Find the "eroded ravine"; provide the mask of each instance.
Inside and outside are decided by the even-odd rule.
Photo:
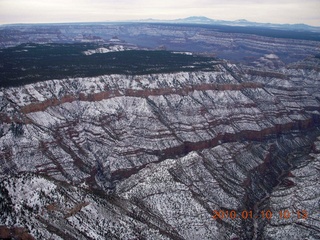
[[[287,177],[291,175],[291,171],[304,164],[308,155],[312,150],[313,143],[320,134],[320,129],[317,128],[311,131],[303,131],[299,135],[292,136],[284,134],[278,139],[273,140],[268,151],[269,153],[263,164],[251,170],[248,174],[248,182],[246,182],[245,189],[246,192],[243,203],[244,208],[239,211],[252,211],[253,218],[243,219],[242,222],[243,227],[246,231],[241,232],[242,239],[262,239],[266,223],[271,219],[264,214],[268,211],[271,212],[273,218],[280,218],[278,212],[272,212],[270,205],[270,196],[274,189],[280,186]],[[293,186],[287,185],[287,189]],[[295,143],[296,139],[300,144]]]
[[[308,88],[299,85],[298,79],[308,76],[318,76],[312,72],[305,72],[283,69],[281,75],[267,71],[251,72],[231,64],[217,65],[217,72],[176,73],[135,76],[116,75],[91,78],[46,81],[30,85],[5,89],[1,104],[1,170],[3,174],[11,174],[19,189],[23,189],[28,185],[32,186],[31,190],[20,192],[30,199],[29,192],[38,200],[37,185],[43,182],[52,187],[39,195],[39,201],[22,203],[30,210],[27,215],[32,223],[42,225],[54,218],[57,223],[57,229],[64,225],[74,228],[80,217],[90,226],[95,234],[111,229],[107,234],[116,238],[128,239],[138,237],[141,231],[147,239],[165,237],[173,239],[229,239],[236,236],[242,239],[260,239],[266,236],[273,236],[281,222],[268,222],[264,219],[219,219],[215,222],[212,218],[212,210],[236,210],[238,215],[244,210],[257,212],[266,211],[275,206],[281,206],[281,198],[290,198],[298,193],[285,192],[303,184],[304,178],[293,177],[305,165],[307,156],[313,154],[312,145],[319,133],[320,115],[320,104],[317,96],[318,78],[308,77]],[[66,211],[84,203],[91,202],[74,216],[49,212],[38,219],[31,214],[39,213],[35,204],[50,205],[54,202]],[[67,184],[73,199],[79,198],[77,191],[86,191],[87,195],[80,200],[72,200],[67,207],[62,205],[65,192],[57,193],[55,180]],[[19,196],[15,196],[13,182],[7,181],[2,185],[11,192],[7,197],[15,204],[19,204]],[[319,222],[296,222],[292,219],[288,226],[304,225],[316,229]],[[91,211],[100,219],[110,218],[107,223],[90,221]],[[299,196],[293,199],[312,209],[307,200]],[[70,235],[83,237],[89,235],[80,230]],[[308,197],[315,202],[319,196],[315,194]],[[29,171],[35,175],[25,177]],[[302,232],[299,236],[306,237],[307,233]],[[116,214],[118,221],[112,220]],[[275,194],[279,190],[281,197]],[[309,184],[316,189],[316,185]]]

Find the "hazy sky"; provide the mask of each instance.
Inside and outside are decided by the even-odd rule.
[[[190,16],[204,16],[215,19],[224,20],[229,20],[246,19],[250,21],[278,23],[304,23],[316,26],[320,26],[320,0],[182,0],[160,0],[156,1],[150,0],[0,0],[0,24],[9,23],[28,23],[51,22],[76,22],[118,20],[131,20],[151,18],[162,19],[171,19],[182,18]]]

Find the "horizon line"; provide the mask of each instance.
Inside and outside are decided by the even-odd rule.
[[[309,27],[320,28],[320,25],[316,26],[317,25],[312,25],[300,22],[301,23],[279,23],[265,22],[261,22],[251,21],[244,18],[233,20],[212,19],[205,16],[190,16],[183,18],[165,19],[147,18],[141,19],[113,20],[109,20],[87,21],[76,21],[54,22],[18,22],[4,23],[0,23],[0,26],[11,25],[32,25],[53,24],[76,24],[97,23],[141,23],[150,21],[151,24],[153,20],[159,23],[171,23],[175,24],[178,23],[174,21],[178,21],[185,20],[191,18],[204,18],[213,21],[231,23],[236,23],[242,21],[244,24],[245,22],[249,23],[264,24],[277,25],[281,26],[282,25],[287,25],[291,26],[298,25],[304,25]],[[214,23],[199,23],[195,22],[192,24],[207,25],[214,25]],[[222,25],[224,24],[219,24]]]

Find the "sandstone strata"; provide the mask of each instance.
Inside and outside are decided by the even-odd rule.
[[[3,220],[8,224],[18,223],[24,224],[30,229],[44,229],[40,231],[31,230],[35,236],[44,238],[52,234],[61,238],[78,239],[92,238],[101,240],[107,236],[117,239],[230,239],[233,235],[243,239],[270,239],[292,233],[300,239],[319,236],[320,222],[316,212],[320,197],[318,176],[319,160],[318,143],[320,116],[319,88],[320,74],[316,67],[320,64],[315,58],[304,62],[309,68],[284,67],[277,71],[273,69],[254,69],[221,61],[216,63],[216,71],[206,72],[154,74],[137,76],[115,75],[76,79],[52,80],[14,88],[3,89],[1,107],[0,170],[3,177],[9,174],[16,177],[1,182],[2,198],[8,201],[5,208],[6,216],[17,216]],[[214,209],[235,210],[239,212],[251,209],[257,212],[269,209],[275,212],[281,209],[289,209],[294,212],[301,208],[306,209],[310,214],[307,220],[292,218],[285,222],[276,217],[268,222],[264,219],[235,220],[227,219],[213,220],[211,216]],[[69,233],[61,232],[62,226],[68,229]],[[46,186],[44,190],[39,190],[41,185]],[[95,219],[89,217],[94,212]]]

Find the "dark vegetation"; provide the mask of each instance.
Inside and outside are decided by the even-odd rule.
[[[19,123],[15,124],[16,123],[11,123],[10,129],[15,137],[19,137],[23,135],[24,131],[23,128],[23,124]],[[1,130],[0,133],[1,135]]]
[[[166,51],[152,51],[134,50],[119,52],[99,53],[88,56],[83,54],[83,51],[100,47],[96,44],[88,43],[77,43],[75,44],[45,44],[41,45],[35,44],[24,44],[14,47],[0,50],[0,86],[5,87],[22,85],[30,83],[52,79],[61,79],[71,77],[90,77],[108,74],[138,74],[158,73],[182,71],[209,70],[213,70],[214,67],[212,62],[213,58],[192,55],[178,54]]]

